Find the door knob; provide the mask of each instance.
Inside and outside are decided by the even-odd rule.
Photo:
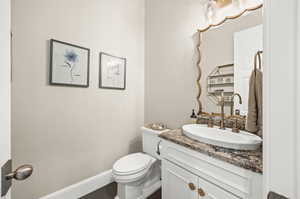
[[[33,167],[30,165],[23,165],[19,167],[14,171],[10,173],[5,176],[6,178],[6,180],[10,180],[14,179],[20,181],[24,180],[31,176],[33,172]]]
[[[8,160],[1,168],[1,197],[5,196],[10,188],[12,184],[12,179],[19,180],[19,181],[24,180],[31,176],[33,172],[33,167],[30,165],[23,165],[19,167],[14,171],[12,173],[12,160]]]

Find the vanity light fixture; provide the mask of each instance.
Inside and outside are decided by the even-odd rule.
[[[206,18],[209,23],[211,23],[211,22],[214,17],[216,13],[217,5],[215,0],[208,0],[206,4],[205,5],[205,12]]]
[[[209,23],[211,23],[214,17],[215,17],[218,10],[219,9],[223,9],[223,8],[228,6],[231,5],[239,7],[240,3],[241,5],[242,0],[205,0],[205,2],[204,6],[206,18]]]

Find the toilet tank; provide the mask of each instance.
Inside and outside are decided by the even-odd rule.
[[[158,135],[162,133],[170,130],[167,129],[162,131],[153,130],[149,128],[143,127],[140,129],[142,130],[143,146],[143,152],[144,152],[149,155],[150,155],[155,158],[160,159],[161,159],[159,155],[157,153],[157,148],[161,140],[160,136]]]

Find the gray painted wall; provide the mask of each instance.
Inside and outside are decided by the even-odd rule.
[[[192,109],[196,106],[195,97],[197,92],[195,83],[196,77],[196,66],[197,56],[196,49],[197,39],[196,30],[200,27],[203,17],[201,3],[199,0],[150,0],[146,2],[146,47],[145,90],[145,119],[146,123],[155,122],[162,122],[173,128],[177,128],[189,121],[189,117]]]
[[[33,176],[26,182],[15,182],[12,194],[13,199],[35,199],[53,192],[110,169],[115,161],[122,156],[131,152],[141,150],[141,135],[140,128],[144,123],[144,0],[91,0],[87,1],[77,0],[12,0],[13,62],[12,105],[12,155],[15,168],[21,164],[28,163],[34,165],[35,170]],[[49,57],[49,41],[52,38],[86,47],[91,48],[90,81],[90,88],[83,88],[48,86]],[[127,89],[123,91],[98,89],[98,63],[100,51],[127,58]]]

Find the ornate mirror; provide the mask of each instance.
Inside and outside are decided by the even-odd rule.
[[[197,115],[209,113],[220,113],[220,97],[224,98],[224,111],[225,115],[232,115],[234,110],[238,110],[240,115],[247,115],[248,108],[249,88],[249,81],[252,72],[261,62],[263,42],[262,11],[262,1],[255,1],[215,0],[208,0],[204,7],[206,11],[206,24],[198,30],[199,42],[197,47],[199,55],[199,59],[197,63],[198,75],[197,81],[198,93],[196,98],[198,106]]]

